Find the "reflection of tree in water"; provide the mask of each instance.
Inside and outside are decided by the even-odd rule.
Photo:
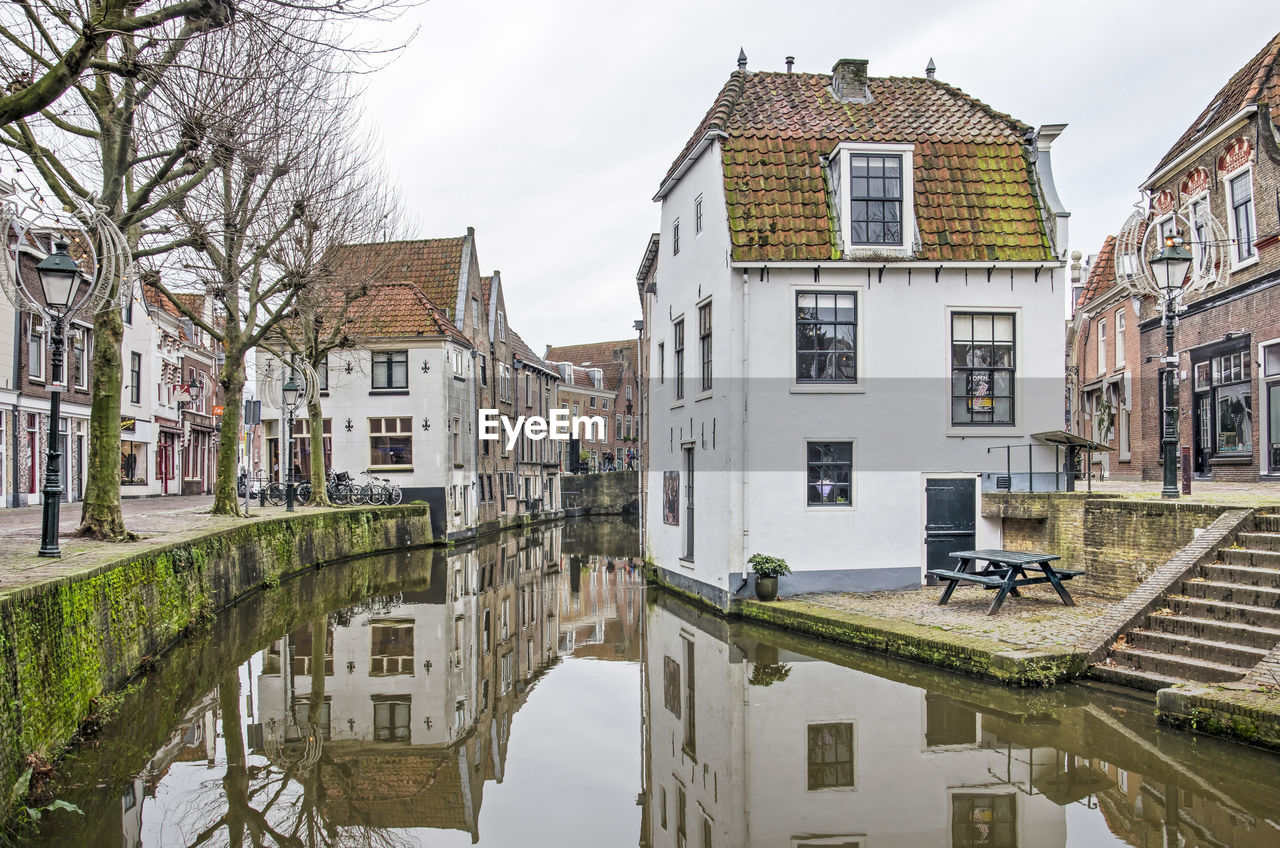
[[[222,781],[222,793],[202,793],[202,808],[183,820],[208,820],[222,811],[220,816],[188,843],[188,848],[200,846],[277,846],[287,848],[407,848],[415,843],[406,834],[363,825],[338,825],[326,819],[323,803],[322,767],[318,760],[323,738],[321,731],[325,691],[325,638],[311,638],[311,682],[306,715],[295,723],[311,736],[304,756],[297,757],[298,747],[280,746],[276,761],[264,766],[249,766],[244,741],[244,726],[240,708],[242,701],[238,671],[225,672],[218,685],[218,699],[227,764]],[[327,619],[319,618],[311,623],[311,634],[324,634],[327,629]]]

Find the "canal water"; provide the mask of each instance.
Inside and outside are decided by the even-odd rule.
[[[411,551],[327,566],[221,612],[215,625],[167,654],[100,735],[71,753],[58,792],[84,814],[53,813],[29,844],[77,846],[558,846],[758,846],[762,848],[1052,848],[1110,846],[1280,846],[1280,757],[1156,726],[1150,703],[1081,686],[1024,692],[708,615],[642,585],[635,530],[620,520],[580,520],[449,549]]]

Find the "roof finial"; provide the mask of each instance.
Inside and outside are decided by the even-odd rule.
[[[737,61],[738,69],[746,71],[747,66],[747,57],[744,49],[740,47],[740,52]]]
[[[932,57],[931,56],[926,67],[926,79],[935,79],[936,66]]]

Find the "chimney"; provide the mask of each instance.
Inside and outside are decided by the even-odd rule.
[[[833,67],[832,89],[837,99],[843,102],[868,103],[871,99],[868,87],[868,59],[841,59]]]
[[[787,73],[792,73],[793,63],[794,65],[795,57],[793,56],[787,56],[785,59]]]

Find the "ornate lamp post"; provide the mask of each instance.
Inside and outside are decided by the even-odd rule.
[[[61,452],[59,443],[60,399],[63,375],[64,319],[84,278],[78,266],[68,253],[68,242],[56,241],[53,252],[39,262],[36,267],[48,316],[51,320],[51,349],[52,379],[50,383],[50,411],[45,479],[43,492],[42,544],[37,554],[42,557],[61,557],[58,535],[61,495],[63,490],[61,478]]]
[[[41,317],[51,329],[52,378],[49,384],[51,403],[43,509],[42,542],[38,554],[45,557],[59,557],[58,531],[60,500],[63,488],[59,439],[60,397],[63,368],[64,327],[77,312],[95,313],[101,310],[122,307],[132,295],[128,281],[133,263],[124,236],[102,208],[81,201],[68,213],[36,203],[32,192],[8,182],[0,182],[0,227],[6,239],[0,253],[0,288],[17,310]],[[39,286],[23,268],[23,253],[42,252],[50,233],[55,233],[53,251],[34,265]],[[68,254],[69,243],[74,241],[79,261]],[[111,300],[113,286],[118,296]]]
[[[292,465],[293,429],[294,416],[299,406],[300,398],[305,394],[294,375],[290,375],[289,379],[284,383],[281,389],[281,395],[286,414],[287,425],[286,432],[286,460],[287,466],[286,499],[286,511],[294,511],[296,480],[295,482]]]
[[[1182,290],[1182,286],[1193,261],[1193,256],[1183,245],[1183,240],[1175,235],[1165,239],[1165,247],[1149,261],[1163,298],[1163,318],[1166,346],[1163,362],[1163,384],[1164,388],[1162,449],[1164,466],[1162,498],[1176,499],[1180,495],[1177,476],[1178,402],[1175,393],[1174,377],[1178,362],[1174,349],[1174,324],[1176,316],[1176,302]]]

